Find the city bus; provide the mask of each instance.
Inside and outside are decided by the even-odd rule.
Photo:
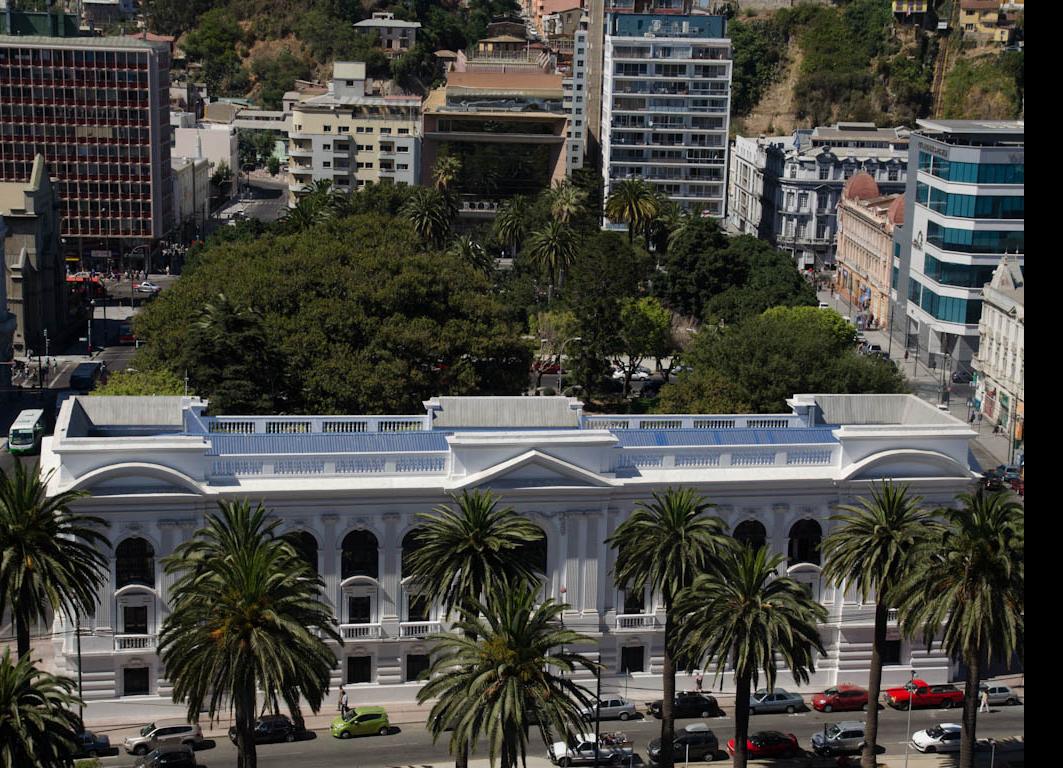
[[[45,424],[44,411],[40,409],[22,410],[10,427],[8,444],[9,450],[12,454],[30,454],[39,452],[42,438],[45,431]]]

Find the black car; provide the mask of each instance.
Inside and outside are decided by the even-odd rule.
[[[708,717],[720,715],[720,709],[714,697],[699,693],[684,692],[676,694],[673,705],[673,714],[675,718]],[[661,719],[661,712],[662,700],[651,702],[649,709],[650,713],[656,718]]]
[[[673,745],[673,755],[677,763],[684,760],[707,761],[713,760],[719,748],[718,740],[714,733],[703,724],[691,724],[677,733]],[[658,737],[650,741],[648,747],[648,756],[651,765],[656,765],[660,755],[661,741]]]
[[[952,374],[951,378],[953,383],[966,384],[971,383],[973,377],[971,373],[967,371],[957,371]]]
[[[98,735],[90,731],[84,730],[78,734],[79,745],[76,752],[73,756],[75,759],[82,758],[89,758],[107,755],[111,753],[112,748],[108,736],[104,735]]]
[[[283,742],[293,742],[303,737],[304,733],[297,728],[287,716],[280,714],[276,715],[267,715],[260,718],[256,721],[254,729],[254,740],[256,744],[261,744]],[[238,740],[235,726],[229,728],[228,735],[231,741],[235,744]]]
[[[136,764],[137,768],[196,768],[196,760],[192,747],[187,745],[160,745],[159,747],[138,758]]]

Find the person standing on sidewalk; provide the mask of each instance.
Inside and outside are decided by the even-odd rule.
[[[348,695],[344,687],[342,685],[340,691],[341,689],[339,704],[339,710],[342,717],[345,718],[349,710],[349,704]]]
[[[990,712],[988,689],[984,688],[980,692],[980,702],[979,713],[983,712],[988,713]]]
[[[701,670],[696,670],[696,676],[695,680],[696,692],[701,693],[703,690],[703,685],[704,675]]]

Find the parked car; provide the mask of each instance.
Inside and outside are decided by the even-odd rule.
[[[992,705],[1016,705],[1021,702],[1014,690],[1005,685],[981,683],[980,690],[987,690],[989,695],[989,703]]]
[[[637,708],[635,704],[621,697],[615,697],[608,699],[602,700],[599,708],[592,706],[584,709],[581,714],[589,722],[594,722],[596,715],[596,710],[601,720],[612,719],[618,719],[624,721],[634,718],[637,714]]]
[[[821,309],[829,309],[830,307],[828,303],[824,302],[820,301],[822,302],[818,302],[818,308]]]
[[[203,739],[202,730],[198,724],[190,724],[180,721],[159,721],[142,727],[137,735],[128,737],[124,741],[124,747],[128,753],[136,755],[144,755],[160,746],[178,744],[191,746],[201,743]]]
[[[712,761],[719,749],[718,739],[705,723],[692,723],[678,731],[673,742],[673,754],[677,762],[683,760]],[[657,765],[661,748],[661,740],[657,738],[650,741],[648,745],[648,757],[651,765]]]
[[[952,684],[930,685],[921,679],[914,679],[908,686],[888,689],[885,694],[886,703],[890,706],[899,709],[927,707],[936,707],[949,708],[963,704],[963,693]]]
[[[772,690],[760,689],[752,694],[749,705],[749,714],[768,713],[792,713],[805,708],[805,702],[800,695],[777,688]]]
[[[253,733],[254,744],[261,744],[281,742],[292,742],[304,736],[306,732],[301,732],[288,717],[282,714],[264,716],[256,720]],[[237,731],[235,727],[230,727],[227,734],[234,745],[237,741]]]
[[[675,718],[685,718],[698,717],[705,718],[720,715],[720,710],[718,704],[714,697],[700,693],[690,692],[681,692],[676,694],[673,703],[673,713]],[[661,719],[661,712],[662,700],[657,700],[649,704],[649,713],[656,718]]]
[[[821,712],[867,710],[869,706],[867,690],[851,684],[840,684],[821,693],[813,695],[811,702],[814,709]]]
[[[874,343],[868,343],[864,349],[864,353],[868,355],[875,356],[881,355],[883,352],[881,345]]]
[[[640,366],[633,371],[631,378],[632,381],[645,381],[652,377],[652,372],[647,368]],[[614,380],[621,381],[625,378],[625,369],[621,368],[614,370],[612,377]]]
[[[796,736],[776,731],[760,731],[749,735],[747,742],[747,753],[752,758],[786,757],[787,758],[797,756],[801,751]],[[735,741],[733,737],[728,742],[728,751],[734,755]]]
[[[390,725],[388,716],[384,708],[379,706],[358,706],[348,710],[346,714],[338,716],[331,722],[330,733],[335,738],[347,739],[354,736],[379,735],[387,735],[390,731]]]
[[[69,386],[71,390],[87,393],[96,387],[98,383],[106,381],[106,372],[102,361],[97,360],[81,363],[76,366],[69,379]]]
[[[960,750],[961,725],[951,723],[944,723],[924,730],[915,732],[912,736],[912,742],[916,749],[924,753],[947,752],[955,752]]]
[[[134,288],[137,292],[142,293],[153,294],[151,295],[157,294],[161,291],[161,287],[156,284],[149,281],[144,281],[135,285]]]
[[[633,753],[631,747],[620,747],[596,742],[594,733],[574,735],[568,742],[562,741],[556,742],[548,747],[548,755],[553,764],[563,767],[581,765],[595,765],[597,751],[597,763],[605,765],[618,765],[632,757]]]
[[[531,372],[542,373],[548,375],[558,374],[561,370],[561,367],[559,363],[555,361],[537,361],[532,364]]]
[[[81,758],[90,758],[105,755],[111,752],[111,744],[108,736],[104,735],[98,735],[90,731],[85,730],[78,733],[79,745],[73,757],[76,759]]]
[[[973,377],[971,373],[967,371],[954,371],[951,377],[952,383],[966,384],[970,383]]]
[[[857,721],[844,721],[826,726],[823,731],[815,733],[811,738],[811,745],[812,751],[819,755],[833,755],[848,754],[858,752],[863,748],[865,741],[865,723]]]
[[[194,751],[190,746],[177,744],[163,745],[139,757],[135,764],[136,768],[193,768],[197,765]]]

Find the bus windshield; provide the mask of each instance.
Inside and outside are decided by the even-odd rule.
[[[34,433],[30,430],[12,430],[9,439],[12,444],[17,445],[31,445],[34,441]]]

